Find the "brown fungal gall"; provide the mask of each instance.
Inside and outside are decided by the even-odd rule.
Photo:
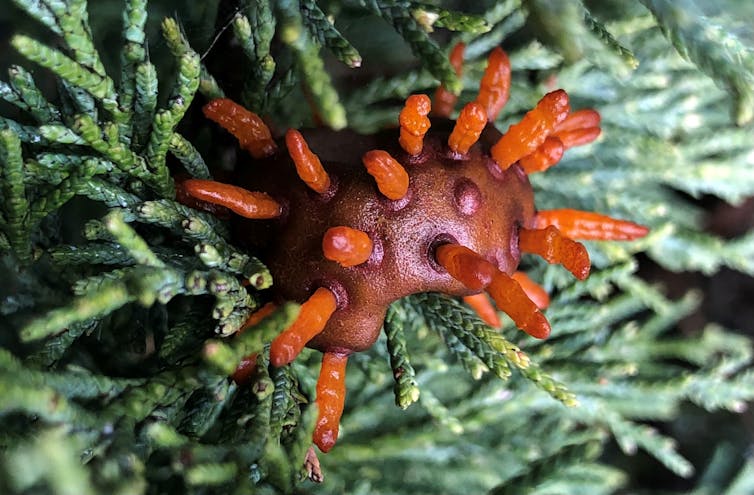
[[[550,335],[550,325],[540,310],[550,302],[541,287],[516,272],[522,252],[536,253],[550,262],[561,263],[581,279],[589,274],[589,259],[585,247],[567,237],[568,233],[590,239],[629,239],[646,234],[644,227],[596,214],[563,209],[536,213],[533,191],[521,161],[529,156],[533,170],[554,159],[535,155],[547,143],[580,144],[599,131],[599,116],[593,111],[569,113],[568,97],[562,89],[548,94],[504,135],[484,120],[497,113],[506,99],[510,76],[506,54],[496,49],[490,58],[491,70],[485,75],[479,100],[462,113],[458,124],[442,118],[426,122],[429,100],[419,94],[409,102],[399,131],[389,130],[370,136],[325,129],[289,131],[286,137],[287,154],[268,144],[254,154],[262,157],[237,168],[236,186],[192,179],[180,183],[181,197],[227,207],[242,218],[234,218],[237,239],[267,264],[274,280],[269,299],[303,303],[298,318],[271,343],[270,363],[281,367],[293,361],[305,345],[325,353],[317,389],[319,415],[313,441],[325,452],[334,445],[345,398],[344,375],[348,355],[368,348],[377,340],[388,306],[401,297],[422,292],[440,292],[464,298],[488,324],[499,327],[500,319],[491,301],[521,329],[537,339]],[[250,133],[240,124],[249,114],[224,100],[208,104],[211,117],[236,135],[243,144]],[[452,99],[440,91],[443,106],[440,115],[451,115]],[[452,60],[462,59],[462,48],[453,51]],[[248,117],[253,128],[259,123]]]

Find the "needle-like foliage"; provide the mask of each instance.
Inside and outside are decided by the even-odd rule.
[[[727,240],[705,231],[702,199],[738,203],[754,194],[754,141],[751,130],[754,44],[730,13],[747,3],[730,0],[716,11],[702,11],[690,1],[564,2],[549,0],[484,0],[460,12],[454,3],[404,0],[258,0],[187,2],[180,9],[165,1],[13,0],[0,25],[18,26],[8,40],[17,57],[0,86],[0,277],[0,493],[130,494],[371,493],[608,494],[639,486],[625,457],[644,452],[658,470],[693,479],[691,494],[754,492],[754,463],[742,455],[746,445],[719,442],[700,461],[674,426],[706,413],[729,420],[754,398],[751,339],[713,323],[683,334],[677,324],[700,306],[700,293],[691,290],[674,299],[640,277],[636,253],[669,270],[714,273],[724,267],[754,275],[754,234]],[[564,87],[575,107],[594,107],[602,114],[602,136],[594,145],[569,151],[556,169],[531,177],[540,209],[564,207],[598,211],[650,226],[651,234],[635,243],[588,243],[595,270],[585,282],[573,282],[565,270],[525,258],[524,265],[553,296],[547,315],[554,331],[547,341],[533,341],[507,322],[501,332],[487,326],[455,298],[419,293],[389,307],[382,339],[370,350],[350,358],[347,401],[338,446],[319,460],[326,482],[318,486],[305,479],[320,474],[310,447],[315,418],[316,355],[307,351],[289,367],[270,367],[267,345],[298,316],[298,304],[286,303],[251,329],[243,327],[275,282],[262,261],[236,243],[225,220],[177,202],[175,180],[227,174],[237,161],[231,147],[208,139],[211,127],[195,109],[211,97],[230,96],[265,116],[275,130],[306,123],[371,132],[396,124],[403,98],[412,93],[430,93],[440,84],[460,95],[457,110],[476,95],[487,52],[504,45],[513,66],[512,97],[495,124],[503,131],[553,86]],[[466,42],[463,76],[457,76],[446,55],[457,41]],[[229,377],[241,362],[251,370],[251,381],[241,386]]]

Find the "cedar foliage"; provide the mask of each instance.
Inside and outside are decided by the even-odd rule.
[[[627,456],[642,449],[676,476],[696,476],[694,493],[742,494],[754,491],[754,463],[733,446],[720,445],[707,465],[692,466],[662,425],[687,416],[690,404],[705,411],[741,411],[754,394],[751,341],[715,324],[683,336],[674,327],[701,302],[697,292],[673,300],[637,276],[637,252],[672,271],[695,270],[710,274],[725,266],[754,275],[754,234],[726,241],[703,231],[702,194],[736,204],[754,192],[753,88],[754,52],[734,14],[748,2],[729,0],[726,9],[704,13],[691,0],[626,2],[484,1],[464,13],[451,4],[398,0],[241,0],[238,4],[146,1],[14,0],[6,14],[15,27],[9,42],[18,55],[0,86],[0,172],[3,331],[0,335],[0,489],[4,493],[494,493],[612,493],[634,483],[626,461],[617,461],[612,442]],[[439,82],[461,93],[458,107],[474,97],[486,53],[500,43],[509,51],[514,71],[512,96],[497,124],[503,129],[532,106],[554,81],[569,92],[576,107],[596,107],[603,116],[603,137],[589,148],[572,150],[555,169],[532,177],[539,208],[572,207],[628,218],[653,228],[648,238],[632,243],[590,243],[595,270],[586,282],[575,282],[561,269],[526,258],[523,263],[554,296],[547,314],[555,331],[547,341],[532,341],[508,324],[501,333],[488,328],[453,297],[425,293],[396,302],[389,310],[382,341],[350,361],[347,407],[337,448],[321,459],[327,482],[319,487],[304,479],[303,460],[311,438],[317,354],[307,351],[292,366],[271,369],[262,350],[298,313],[293,303],[239,337],[231,337],[261,302],[272,281],[262,262],[235,246],[223,221],[175,202],[174,173],[203,178],[234,163],[232,146],[210,141],[211,127],[191,110],[206,99],[226,94],[269,117],[279,128],[314,124],[304,99],[309,99],[326,126],[370,132],[395,122],[403,97],[433,90]],[[260,351],[253,385],[240,388],[227,378],[241,358]],[[459,79],[447,61],[446,52],[459,39],[467,43],[465,73]],[[246,58],[224,57],[211,43],[220,31],[219,44]],[[122,26],[117,44],[109,33],[118,22]]]

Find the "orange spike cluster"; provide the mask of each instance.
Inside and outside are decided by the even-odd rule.
[[[580,109],[569,114],[567,118],[556,127],[553,135],[559,138],[567,149],[572,147],[586,144],[596,139],[599,135],[601,131],[600,126],[601,118],[598,112],[592,109]]]
[[[509,315],[516,325],[527,333],[537,338],[544,338],[550,334],[550,326],[545,317],[540,312],[537,306],[527,295],[516,280],[501,271],[474,251],[458,244],[445,244],[438,247],[435,252],[435,256],[439,264],[445,268],[451,276],[473,290],[479,290],[486,289],[497,305],[502,311]],[[475,299],[471,302],[480,306],[482,311],[476,310],[480,315],[489,313],[489,309],[480,299]]]
[[[551,331],[550,324],[534,302],[530,300],[517,281],[510,276],[502,272],[498,272],[487,290],[499,309],[508,314],[518,327],[533,337],[541,339],[547,338]]]
[[[490,301],[489,297],[484,293],[477,294],[463,297],[464,302],[476,312],[480,319],[492,327],[497,328],[501,327],[501,322],[496,310]]]
[[[544,143],[537,148],[534,152],[520,159],[519,163],[527,174],[545,171],[546,170],[559,162],[565,151],[565,147],[561,141],[556,137],[550,136],[545,139]]]
[[[448,145],[455,153],[466,154],[473,144],[477,142],[487,122],[487,116],[483,107],[479,104],[475,102],[471,102],[463,108],[448,139]]]
[[[500,47],[496,47],[489,55],[487,66],[480,83],[480,88],[476,101],[483,106],[487,114],[487,118],[490,122],[494,121],[509,99],[511,80],[511,68],[509,59],[506,53]]]
[[[362,161],[366,168],[368,173],[374,177],[379,190],[383,195],[392,200],[398,200],[403,198],[407,194],[409,183],[409,177],[402,165],[387,152],[382,150],[371,150],[364,154]]]
[[[546,309],[550,303],[550,299],[549,295],[545,290],[545,289],[535,282],[525,273],[521,271],[516,271],[511,276],[520,286],[530,300],[532,300],[540,310]]]
[[[345,378],[346,367],[348,356],[344,354],[329,352],[324,352],[320,373],[316,387],[316,403],[318,407],[318,417],[313,436],[313,440],[322,452],[328,452],[335,445],[338,436],[340,419],[343,411],[346,393]]]
[[[274,154],[277,148],[269,129],[259,116],[227,98],[219,98],[211,101],[202,108],[206,117],[217,123],[236,137],[241,147],[247,151],[255,158],[265,158]]]
[[[328,229],[325,233],[322,243],[322,247],[325,258],[337,262],[345,267],[355,266],[363,263],[367,261],[371,255],[373,248],[373,244],[368,234],[360,230],[344,226],[336,226]]]
[[[536,212],[531,185],[516,169],[504,172],[518,162],[526,173],[541,172],[559,161],[566,149],[593,141],[600,133],[600,115],[591,108],[570,113],[569,97],[562,89],[547,94],[491,147],[489,154],[502,170],[482,178],[475,172],[466,177],[469,166],[490,166],[490,157],[478,146],[472,150],[488,122],[496,118],[509,98],[511,79],[510,61],[502,48],[495,48],[490,54],[476,100],[463,108],[448,139],[449,152],[431,142],[424,150],[424,138],[431,124],[428,118],[432,104],[426,95],[410,95],[399,117],[399,145],[422,166],[436,169],[414,175],[412,184],[406,169],[385,150],[366,151],[361,160],[383,196],[394,201],[406,198],[409,190],[422,201],[402,202],[400,216],[382,215],[374,233],[380,247],[401,251],[378,269],[342,269],[326,260],[334,261],[347,268],[368,262],[376,246],[368,233],[339,224],[363,225],[364,205],[375,204],[375,195],[364,172],[354,174],[332,162],[333,181],[298,130],[288,130],[284,140],[299,177],[312,191],[329,196],[277,193],[293,215],[311,215],[310,227],[279,222],[284,247],[274,254],[270,266],[289,265],[291,259],[300,260],[312,270],[283,270],[276,281],[277,295],[295,294],[303,287],[318,287],[323,276],[334,278],[339,287],[348,287],[350,308],[337,314],[339,293],[321,286],[302,304],[297,319],[270,344],[270,363],[277,367],[290,364],[307,344],[324,352],[316,391],[319,414],[313,435],[315,444],[325,453],[336,444],[345,397],[345,372],[349,353],[366,348],[376,341],[385,307],[397,297],[418,291],[442,290],[463,297],[488,325],[500,327],[500,318],[495,307],[508,315],[519,328],[535,338],[546,338],[552,330],[542,311],[551,302],[545,290],[520,271],[510,276],[477,252],[458,244],[442,244],[433,251],[434,258],[452,277],[438,277],[424,249],[401,249],[408,241],[423,246],[425,232],[416,224],[432,217],[432,225],[446,225],[449,238],[468,238],[481,252],[491,253],[510,242],[509,227],[518,232],[519,251],[538,254],[550,263],[560,263],[580,280],[589,276],[590,259],[584,246],[570,238],[628,240],[646,235],[647,229],[632,222],[617,220],[601,214],[565,209]],[[204,208],[219,204],[246,218],[273,219],[283,214],[281,204],[267,194],[208,180],[189,179],[179,184],[181,198],[192,200]],[[266,125],[258,116],[227,99],[216,99],[203,108],[205,115],[232,133],[255,158],[272,157],[277,148]],[[441,86],[435,94],[434,115],[449,117],[458,98]],[[454,190],[449,206],[438,200],[423,201],[447,183],[450,160],[465,163],[451,172]],[[256,353],[242,360],[232,377],[239,384],[248,381],[256,368]],[[481,201],[513,205],[488,215],[472,215]],[[276,308],[271,302],[250,317],[241,330],[257,324]],[[465,44],[457,44],[450,54],[450,61],[460,77]],[[328,190],[334,195],[355,190],[359,194],[330,201]],[[407,266],[427,277],[402,277]],[[276,191],[285,190],[287,183],[266,182]],[[310,248],[322,234],[322,253]],[[493,234],[488,226],[496,223],[507,226]],[[520,257],[514,248],[508,255],[516,265]],[[380,299],[360,286],[380,289]],[[457,220],[459,213],[467,217],[461,226]],[[337,192],[332,185],[336,178],[341,186]],[[394,211],[395,204],[378,204]],[[275,157],[275,164],[288,161]]]
[[[527,113],[519,123],[512,125],[496,144],[492,146],[490,153],[500,167],[505,170],[525,156],[535,151],[567,116],[569,111],[569,101],[566,92],[562,90],[556,90],[544,96],[531,111]]]
[[[405,105],[399,115],[400,134],[399,135],[399,143],[404,150],[410,155],[416,155],[420,154],[423,148],[423,139],[431,124],[428,117],[431,107],[431,103],[429,97],[420,93],[419,95],[412,95],[407,98]]]
[[[289,129],[286,133],[285,138],[286,146],[295,165],[299,177],[313,190],[321,194],[325,193],[330,188],[330,179],[316,154],[311,151],[302,134],[298,131],[294,129]]]
[[[272,365],[278,367],[288,364],[295,359],[309,341],[323,330],[337,306],[337,301],[333,292],[326,288],[320,286],[307,301],[302,304],[297,319],[272,342],[270,350],[270,361]]]
[[[549,226],[544,229],[521,229],[519,233],[519,243],[521,251],[539,255],[549,263],[559,263],[571,272],[578,280],[583,280],[588,276],[590,269],[590,260],[586,248],[581,244],[566,237],[554,226]]]
[[[458,96],[447,90],[444,86],[440,85],[436,90],[433,100],[433,107],[432,114],[440,117],[449,118],[457,102]],[[450,54],[449,59],[451,64],[455,70],[456,74],[460,77],[462,73],[463,61],[463,56],[465,48],[465,44],[460,42],[455,45]]]
[[[633,240],[644,236],[648,233],[649,229],[633,222],[615,219],[598,213],[569,209],[539,211],[535,217],[535,228],[544,229],[549,226],[554,226],[566,236],[573,239],[588,240]]]
[[[555,126],[554,130],[534,152],[520,159],[519,163],[527,174],[542,172],[558,163],[567,149],[592,142],[602,133],[599,126],[601,117],[594,109],[582,109],[569,114],[562,122]]]
[[[270,219],[279,217],[282,211],[280,204],[264,192],[252,192],[240,187],[209,180],[197,179],[189,179],[181,182],[181,188],[192,197],[209,203],[226,207],[237,214],[250,219]]]

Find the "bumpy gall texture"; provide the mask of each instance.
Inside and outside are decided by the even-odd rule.
[[[581,280],[589,274],[590,263],[585,247],[571,239],[630,240],[646,235],[647,229],[634,223],[572,209],[537,211],[527,174],[542,171],[556,164],[566,149],[595,140],[600,133],[598,113],[590,109],[571,112],[567,94],[561,90],[551,92],[503,135],[485,121],[494,119],[509,97],[510,65],[502,49],[494,49],[476,101],[467,104],[455,123],[449,119],[456,98],[440,87],[436,95],[435,120],[427,119],[431,104],[424,94],[409,97],[399,120],[399,129],[370,136],[321,129],[287,132],[284,141],[275,142],[259,117],[229,100],[214,100],[205,107],[205,115],[235,135],[256,160],[239,165],[235,185],[191,178],[180,183],[179,198],[188,204],[216,211],[219,204],[236,213],[236,235],[266,262],[274,278],[273,297],[278,303],[291,300],[303,303],[298,319],[271,343],[270,361],[273,366],[287,365],[306,345],[325,353],[316,392],[319,415],[313,440],[325,453],[335,444],[345,397],[345,371],[348,354],[367,349],[377,340],[389,303],[410,294],[435,291],[461,297],[490,325],[499,326],[500,320],[489,298],[523,330],[536,338],[547,338],[551,328],[541,311],[550,303],[546,292],[517,269],[522,252],[536,253],[551,263],[559,263]],[[240,366],[233,379],[247,380],[255,357],[250,355]],[[460,44],[451,54],[451,62],[460,74],[464,48]],[[273,310],[269,305],[249,320],[248,327]]]
[[[457,155],[448,148],[447,141],[453,122],[434,119],[421,155],[411,157],[400,147],[394,130],[374,136],[363,136],[347,131],[336,132],[322,129],[301,131],[311,148],[316,152],[331,178],[331,190],[322,196],[312,191],[296,176],[294,163],[282,152],[270,158],[241,166],[246,172],[239,182],[247,189],[264,191],[284,206],[284,212],[280,219],[264,222],[240,219],[237,231],[240,237],[259,249],[273,276],[275,294],[282,300],[305,301],[317,287],[331,288],[338,300],[338,307],[322,333],[309,342],[308,346],[323,351],[352,352],[368,349],[378,337],[388,304],[412,293],[435,291],[460,296],[475,293],[451,277],[435,260],[434,249],[442,243],[460,243],[492,262],[503,272],[513,274],[519,262],[518,226],[532,227],[534,220],[534,200],[529,180],[517,164],[503,172],[489,156],[489,147],[500,138],[500,133],[488,125],[477,144],[465,155]],[[346,226],[366,232],[375,246],[367,263],[347,268],[322,256],[322,239],[328,228]],[[402,200],[391,200],[379,193],[375,181],[360,164],[362,155],[374,149],[385,150],[403,165],[410,177],[408,191]]]

